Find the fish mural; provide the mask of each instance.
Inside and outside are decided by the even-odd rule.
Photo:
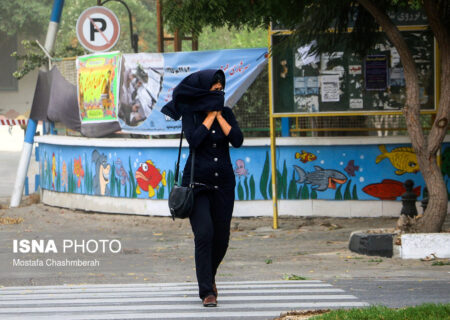
[[[80,188],[81,184],[81,178],[84,178],[84,171],[82,166],[81,157],[80,155],[78,159],[74,158],[74,167],[73,172],[77,178],[77,187]]]
[[[54,191],[55,189],[55,179],[57,174],[56,171],[56,160],[54,152],[52,155],[52,164],[51,168],[52,180],[52,187]]]
[[[92,161],[95,165],[96,169],[96,173],[93,179],[93,183],[94,193],[98,195],[110,195],[110,191],[108,185],[110,181],[110,177],[109,177],[111,169],[111,165],[107,161],[107,157],[104,153],[100,154],[97,150],[94,150],[92,154]]]
[[[378,198],[382,200],[395,200],[406,192],[406,188],[402,182],[395,180],[388,179],[384,179],[381,183],[370,184],[362,188],[364,192],[374,197]],[[421,193],[421,186],[416,187],[412,191],[419,197]]]
[[[68,188],[68,177],[67,166],[65,161],[64,160],[62,164],[62,168],[61,179],[62,189],[65,190],[64,187]]]
[[[380,145],[379,149],[382,153],[376,157],[376,162],[377,164],[386,158],[390,160],[391,164],[397,169],[395,172],[396,175],[402,175],[406,173],[416,173],[420,171],[419,166],[416,155],[412,147],[401,147],[395,148],[388,152],[385,145]]]
[[[237,176],[239,177],[243,176],[247,176],[248,175],[248,171],[245,167],[245,163],[244,160],[240,159],[236,160],[236,167],[234,171]]]
[[[355,176],[355,172],[359,170],[359,166],[356,166],[354,162],[354,160],[350,160],[347,165],[344,169],[350,176]]]
[[[315,154],[301,150],[301,153],[297,152],[295,154],[295,159],[299,159],[301,162],[305,163],[316,160],[317,158],[317,156]]]
[[[147,160],[146,162],[141,164],[135,174],[135,177],[138,184],[136,187],[136,193],[139,194],[141,193],[141,189],[148,192],[149,199],[155,195],[155,189],[158,189],[160,182],[164,187],[167,184],[166,179],[166,171],[163,171],[161,175],[160,170],[156,168],[151,160]]]
[[[329,188],[336,189],[336,184],[343,184],[347,181],[347,177],[342,173],[336,170],[330,169],[324,169],[318,166],[314,166],[315,171],[307,173],[301,168],[295,165],[294,166],[295,170],[299,176],[299,179],[295,181],[300,184],[304,183],[311,184],[313,189],[320,191],[324,191]]]
[[[115,173],[118,178],[119,178],[122,185],[125,185],[128,180],[129,180],[129,176],[124,167],[120,158],[118,158],[115,162],[116,167],[115,169]]]
[[[298,145],[281,145],[277,147],[277,162],[275,168],[277,198],[281,200],[344,200],[400,201],[405,189],[403,183],[409,176],[414,182],[414,192],[422,198],[425,185],[421,172],[415,174],[407,173],[418,171],[417,166],[408,166],[408,162],[415,163],[415,156],[409,144],[392,143],[388,142],[371,145]],[[113,201],[124,198],[133,199],[167,199],[174,185],[175,162],[179,148],[155,147],[144,148],[139,146],[119,147],[73,146],[69,147],[47,144],[39,145],[40,171],[40,186],[44,190],[77,194],[115,197]],[[236,199],[243,201],[273,199],[272,171],[269,146],[252,147],[241,149],[231,148],[232,169],[236,182],[234,190]],[[450,141],[442,144],[441,167],[445,184],[450,188]],[[312,154],[318,158],[314,162]],[[402,177],[398,171],[405,172]],[[378,164],[374,163],[378,155]],[[304,165],[302,160],[309,160]],[[304,156],[311,154],[309,158]]]

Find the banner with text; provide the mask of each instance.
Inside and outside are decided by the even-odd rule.
[[[205,69],[222,69],[226,74],[225,106],[233,107],[239,99],[248,88],[267,63],[267,48],[257,48],[255,49],[238,49],[214,51],[163,53],[149,53],[123,54],[122,80],[120,90],[119,122],[124,132],[152,135],[177,133],[181,132],[181,121],[174,121],[160,112],[161,108],[172,99],[172,92],[179,82],[191,73]]]

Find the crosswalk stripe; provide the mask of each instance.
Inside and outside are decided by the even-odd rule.
[[[198,296],[198,290],[185,290],[183,291],[166,291],[148,292],[144,291],[128,292],[119,292],[121,291],[113,292],[91,293],[58,293],[56,292],[48,294],[42,294],[29,292],[29,293],[6,295],[2,296],[2,300],[10,299],[9,300],[19,299],[22,297],[37,297],[35,298],[44,297],[51,298],[58,294],[58,296],[66,298],[79,298],[80,294],[86,297],[127,297],[139,295],[142,296],[170,296],[189,295]],[[220,290],[221,295],[226,294],[287,294],[310,293],[330,293],[345,292],[341,289],[330,288],[328,289],[270,289],[262,290],[264,289],[246,290]]]
[[[83,319],[88,320],[111,319],[194,319],[214,318],[229,319],[235,318],[264,319],[279,316],[280,312],[297,309],[348,308],[368,306],[368,303],[360,301],[356,296],[345,294],[344,290],[336,288],[329,284],[317,280],[315,281],[248,281],[218,282],[219,296],[218,308],[204,308],[198,296],[197,283],[171,283],[131,284],[81,285],[6,287],[0,288],[0,319],[47,319]]]
[[[69,284],[57,285],[35,286],[30,287],[37,290],[41,288],[46,289],[55,289],[71,287],[96,288],[114,288],[119,285],[122,287],[134,287],[132,288],[141,287],[163,287],[196,286],[197,284],[193,282],[176,282],[172,283],[139,283],[117,284]],[[253,285],[266,284],[273,284],[292,285],[314,283],[324,283],[320,280],[280,280],[276,281],[228,281],[224,282],[218,281],[217,285],[225,284],[228,285],[238,285],[249,284]],[[1,287],[0,285],[0,291],[6,291],[11,290],[24,289],[25,287],[21,286]]]
[[[13,301],[0,301],[0,305],[33,305],[37,304],[41,305],[46,304],[64,304],[70,302],[70,304],[82,304],[105,303],[118,303],[141,302],[180,302],[180,297],[135,298],[112,298],[104,299],[100,298],[94,299],[90,298],[74,299],[29,299],[25,297],[22,299],[16,299]],[[279,295],[274,296],[262,295],[260,296],[245,296],[245,301],[262,301],[285,300],[335,300],[358,299],[356,296],[350,295],[285,295],[287,296]],[[219,301],[242,301],[244,297],[240,296],[221,296]],[[183,302],[198,302],[200,301],[198,297],[183,297]]]
[[[73,293],[82,292],[112,292],[116,291],[125,292],[133,292],[140,291],[151,292],[164,290],[171,291],[178,291],[181,289],[177,286],[167,287],[150,287],[146,288],[142,287],[137,290],[137,288],[129,287],[118,287],[100,288],[72,287],[64,288],[66,287],[55,289],[56,288],[47,289],[43,288],[35,289],[28,289],[6,290],[4,291],[0,290],[1,293],[6,295],[11,294],[21,294],[29,292],[30,290],[34,293],[40,293],[55,292],[56,289],[59,292]],[[218,287],[222,289],[230,289],[253,288],[279,288],[279,285],[262,284],[250,285],[252,284],[236,285],[219,285],[218,283]],[[286,287],[293,288],[309,288],[332,287],[332,285],[324,283],[305,284],[299,283],[293,283],[291,284],[286,284],[285,288]],[[196,285],[191,285],[182,288],[185,289],[191,289],[195,290],[199,287]]]
[[[70,317],[64,316],[64,319],[71,320],[94,320],[139,319],[178,319],[182,318],[197,319],[207,318],[205,319],[216,318],[230,319],[235,317],[248,319],[251,318],[267,319],[269,317],[273,318],[280,315],[280,311],[254,311],[250,312],[246,311],[240,311],[238,312],[222,312],[218,313],[208,312],[182,313],[175,314],[159,313],[143,314],[139,313],[127,314],[117,314],[95,315],[70,315]],[[0,318],[0,319],[15,320],[33,319],[34,320],[60,320],[62,316],[49,316],[37,316],[32,318],[16,317]]]
[[[104,306],[79,306],[73,307],[69,306],[55,307],[40,307],[18,308],[3,308],[0,310],[0,314],[9,313],[37,313],[55,312],[64,313],[81,311],[84,312],[111,311],[137,311],[166,310],[204,310],[203,306],[200,304],[185,304],[181,305],[165,304],[161,304],[159,305],[136,305],[128,306],[124,305]],[[356,307],[367,306],[368,304],[364,302],[316,302],[300,303],[296,302],[282,303],[269,303],[251,303],[229,304],[225,306],[228,309],[264,309],[279,308],[283,309],[300,308],[344,307]],[[221,304],[224,308],[225,305]]]

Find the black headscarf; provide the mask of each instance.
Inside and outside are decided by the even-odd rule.
[[[164,106],[160,111],[175,120],[178,120],[185,112],[206,111],[213,111],[222,110],[224,103],[224,91],[210,91],[211,86],[219,81],[225,89],[225,75],[222,70],[212,69],[208,69],[193,73],[182,80],[174,89],[171,101]]]

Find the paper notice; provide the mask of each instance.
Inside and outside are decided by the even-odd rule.
[[[350,104],[349,108],[352,109],[362,109],[363,107],[363,99],[350,99],[349,104],[350,102]]]
[[[360,65],[349,65],[349,74],[352,75],[357,75],[362,74],[362,66]]]
[[[340,89],[339,86],[339,76],[337,75],[326,75],[322,76],[321,77],[321,96],[322,102],[338,102],[340,97],[339,96]]]

